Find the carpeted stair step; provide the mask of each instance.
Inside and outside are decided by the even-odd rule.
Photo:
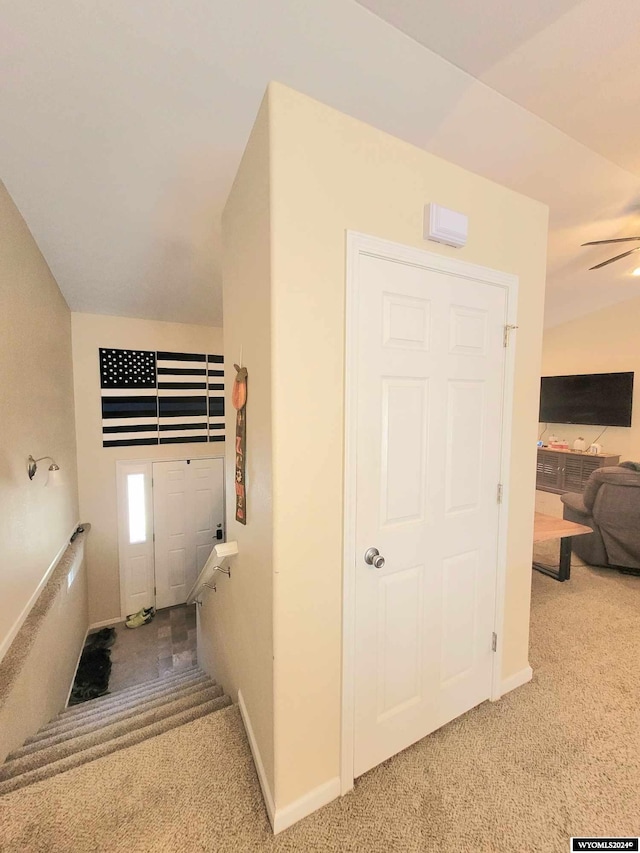
[[[7,760],[0,768],[0,781],[57,761],[101,743],[120,737],[130,731],[146,727],[161,720],[170,717],[211,700],[219,698],[220,691],[213,687],[209,690],[205,690],[194,702],[192,697],[175,701],[169,701],[157,708],[152,708],[121,721],[108,723],[95,730],[72,737],[57,743],[37,748],[22,756]]]
[[[118,694],[114,694],[114,701],[106,705],[88,707],[82,714],[74,715],[61,714],[45,726],[27,742],[31,742],[68,729],[75,726],[81,726],[100,717],[105,718],[111,713],[115,713],[155,699],[169,698],[178,690],[184,690],[212,686],[216,683],[204,675],[199,678],[176,684],[163,685],[152,691],[147,691],[141,694],[131,695],[121,699],[117,698]]]
[[[157,678],[131,687],[104,695],[88,701],[67,707],[60,712],[59,717],[75,717],[94,709],[108,707],[111,703],[120,701],[164,689],[170,686],[197,680],[207,675],[198,668],[190,668],[188,671]]]
[[[178,713],[104,742],[96,743],[92,746],[43,766],[39,766],[0,782],[0,795],[1,795],[81,765],[130,746],[196,719],[231,705],[231,701],[227,694]],[[6,765],[0,768],[4,771]]]
[[[74,741],[76,745],[80,745],[79,738],[99,734],[102,741],[110,736],[115,737],[129,729],[133,729],[192,707],[223,695],[223,688],[211,681],[207,687],[196,686],[177,691],[168,697],[155,698],[123,710],[115,709],[107,714],[101,714],[79,726],[69,722],[66,729],[40,739],[31,741],[9,755],[6,760],[9,763],[40,751],[43,753],[51,747]],[[117,726],[124,727],[122,731],[116,731]],[[2,777],[2,767],[0,767],[0,780]]]
[[[75,719],[98,710],[101,711],[130,699],[141,698],[148,695],[165,693],[179,684],[195,683],[200,680],[204,680],[209,677],[199,669],[195,671],[190,670],[188,674],[156,679],[138,686],[113,693],[67,708],[51,721],[44,726],[42,730],[55,725],[60,721]]]
[[[173,671],[163,676],[159,676],[126,688],[120,689],[115,692],[110,692],[89,701],[70,706],[64,709],[63,713],[72,713],[80,710],[88,704],[105,702],[117,695],[124,695],[137,693],[148,689],[152,689],[160,683],[174,682],[206,674],[196,665]]]
[[[65,708],[61,713],[72,714],[79,712],[89,705],[106,703],[115,697],[137,694],[149,690],[154,690],[159,684],[178,683],[176,682],[203,676],[205,673],[197,666],[190,666],[190,667],[142,682],[129,687],[105,694],[92,700]]]
[[[76,720],[61,719],[43,729],[25,741],[24,747],[41,744],[45,741],[57,736],[84,732],[85,727],[105,725],[125,717],[134,715],[141,710],[153,707],[157,707],[169,701],[213,687],[216,683],[210,679],[206,678],[183,686],[179,686],[165,693],[146,695],[138,699],[130,698],[126,701],[113,706],[103,711],[98,711]]]

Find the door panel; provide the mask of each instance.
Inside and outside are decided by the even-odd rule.
[[[498,503],[504,362],[503,333],[506,315],[505,289],[380,257],[358,256],[358,351],[357,358],[355,711],[354,772],[359,775],[490,696],[497,559]],[[376,547],[387,561],[379,570],[366,564],[362,556],[369,547]]]
[[[196,577],[204,567],[211,552],[212,548],[212,544],[208,543],[206,544],[196,545]],[[213,541],[214,547],[217,541]]]
[[[482,455],[484,412],[484,388],[482,383],[455,380],[448,383],[447,403],[446,470],[445,476],[446,490],[446,513],[478,509],[480,497],[479,491],[482,471]]]
[[[184,586],[186,578],[186,566],[187,556],[185,548],[174,549],[168,552],[169,575],[168,582],[170,590],[175,590],[180,587]]]
[[[430,302],[424,299],[420,299],[389,293],[383,293],[383,346],[388,347],[395,347],[403,349],[410,349],[427,350],[429,346]]]
[[[180,599],[185,600],[189,590],[185,590],[187,572],[186,568],[191,558],[190,552],[189,532],[187,528],[189,491],[187,479],[187,461],[153,463],[154,528],[155,540],[156,606],[160,608],[180,603]]]
[[[382,379],[382,417],[381,438],[382,444],[381,499],[382,507],[381,520],[383,525],[394,525],[422,519],[425,504],[424,483],[424,469],[427,416],[427,385],[424,379]]]
[[[223,459],[216,458],[153,463],[153,478],[156,584],[156,606],[160,608],[183,603],[217,540],[217,530],[223,531],[224,517],[224,488]]]
[[[194,518],[194,540],[196,569],[194,581],[208,559],[212,546],[216,544],[218,530],[223,531],[224,519],[224,463],[221,458],[192,460],[190,470],[193,494]]]
[[[148,567],[148,560],[145,554],[131,557],[129,561],[130,595],[134,597],[145,595],[147,589]]]
[[[404,709],[409,705],[420,701],[422,693],[422,656],[420,643],[422,602],[422,567],[413,567],[385,577],[380,581],[378,609],[379,618],[378,635],[383,641],[380,645],[378,665],[378,722]]]
[[[475,658],[475,617],[477,606],[477,574],[478,552],[469,552],[446,559],[443,563],[443,635],[441,665],[441,685],[466,674],[472,669]]]

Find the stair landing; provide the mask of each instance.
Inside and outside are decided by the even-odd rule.
[[[136,629],[128,629],[123,622],[114,624],[116,632],[116,642],[111,648],[112,669],[110,678],[109,689],[112,693],[155,678],[165,676],[197,664],[196,639],[196,619],[195,606],[180,605],[158,610],[152,621]]]

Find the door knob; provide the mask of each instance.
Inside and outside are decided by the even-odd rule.
[[[364,559],[366,564],[371,565],[377,569],[383,568],[385,564],[385,558],[379,553],[378,549],[374,548],[370,548],[365,552]]]

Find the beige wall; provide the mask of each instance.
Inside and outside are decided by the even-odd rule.
[[[227,441],[227,538],[239,542],[239,555],[233,560],[232,577],[219,576],[216,593],[207,592],[200,613],[199,655],[206,666],[235,698],[240,690],[248,712],[269,785],[274,786],[273,741],[273,653],[272,631],[273,575],[272,497],[271,356],[272,343],[270,273],[269,111],[266,100],[261,108],[223,215],[223,306],[224,310],[227,394],[227,435],[235,434],[235,413],[230,403],[230,392],[235,374],[232,363],[242,360],[248,371],[247,456],[247,526],[235,522],[234,489],[234,445]]]
[[[89,619],[92,624],[120,617],[120,601],[117,527],[116,460],[153,460],[218,456],[224,453],[224,445],[191,443],[178,446],[102,448],[100,386],[98,348],[106,347],[211,353],[222,353],[222,329],[218,328],[80,313],[73,312],[72,317],[73,363],[76,407],[75,411],[77,442],[79,497],[82,519],[92,523],[92,532],[87,544],[87,559],[89,594]]]
[[[345,289],[345,230],[351,229],[480,264],[520,276],[511,478],[503,676],[507,678],[527,667],[535,449],[546,251],[547,208],[339,113],[277,84],[270,87],[271,128],[272,352],[274,563],[275,798],[278,809],[339,775],[341,687]],[[422,240],[423,205],[433,200],[470,215],[469,243],[458,251]],[[225,313],[225,327],[231,335],[233,327]]]
[[[84,558],[84,548],[90,525],[87,531],[77,537],[66,549],[39,598],[0,665],[0,762],[64,708],[72,684],[88,626],[86,568]]]
[[[0,585],[0,657],[17,629],[54,558],[62,550],[78,519],[70,312],[51,273],[25,223],[4,186],[0,182],[0,552],[3,558]],[[52,455],[60,467],[59,482],[55,487],[48,483],[48,461],[42,463],[33,482],[27,478],[27,458],[30,453],[35,457]]]
[[[599,440],[605,451],[621,455],[621,461],[626,459],[640,461],[640,333],[638,323],[640,316],[640,299],[634,299],[601,310],[564,324],[546,330],[543,340],[542,375],[562,375],[567,374],[635,371],[632,424],[631,428],[609,427]],[[602,428],[597,426],[576,426],[549,424],[544,439],[553,434],[560,438],[566,438],[571,446],[576,437],[583,437],[589,445],[596,439]],[[540,424],[540,434],[545,428],[546,424]]]

